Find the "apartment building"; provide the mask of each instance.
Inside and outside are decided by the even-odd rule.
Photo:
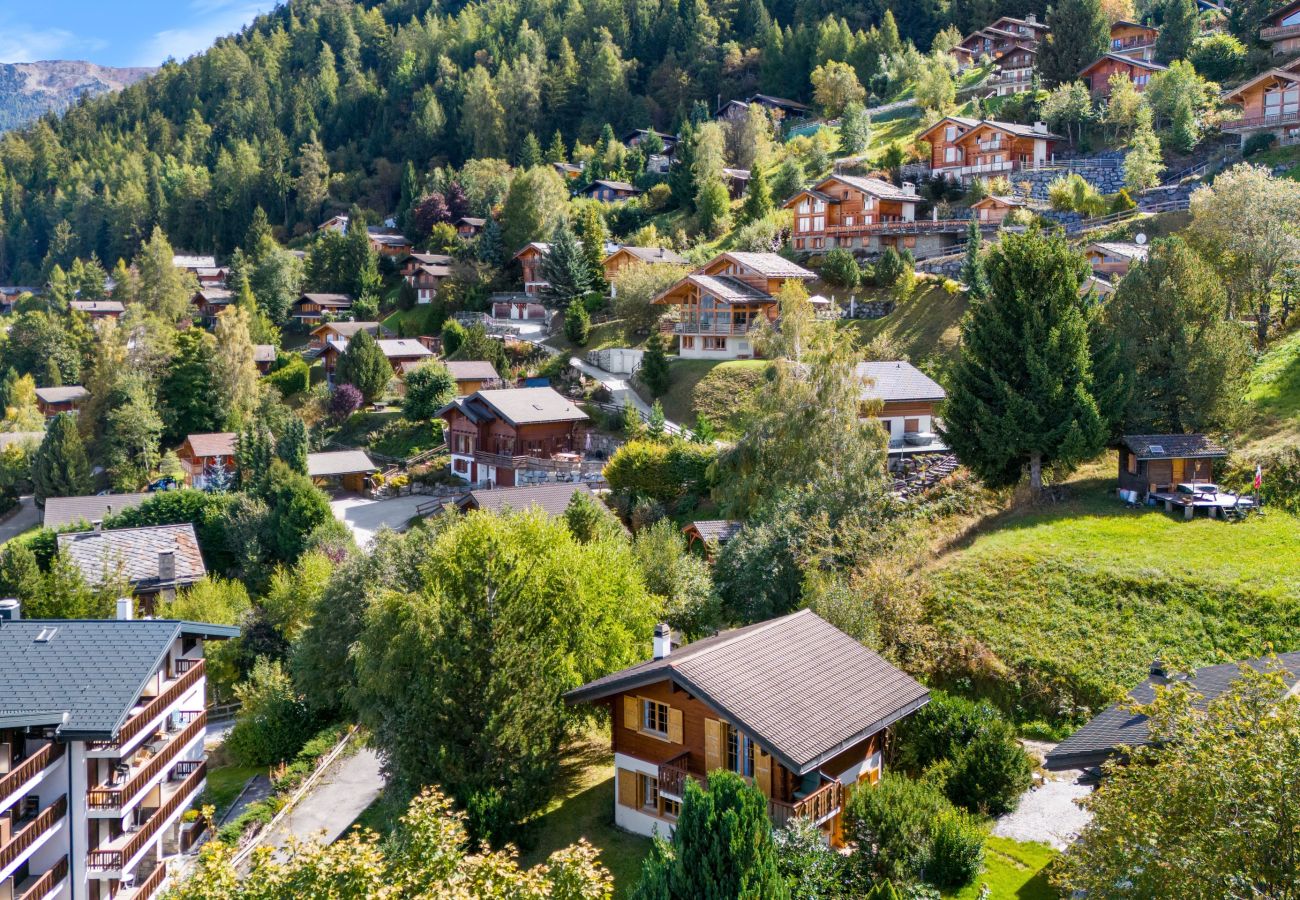
[[[0,831],[0,897],[10,900],[142,900],[159,895],[167,882],[169,860],[190,847],[204,825],[184,820],[205,787],[204,735],[206,727],[204,641],[237,637],[235,627],[176,621],[131,619],[131,600],[122,599],[115,620],[25,620],[17,600],[0,601]]]

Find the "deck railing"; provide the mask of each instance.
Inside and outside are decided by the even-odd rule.
[[[689,764],[689,752],[684,752],[669,760],[659,766],[658,775],[658,788],[660,793],[679,798],[683,796],[686,780],[690,777]]]
[[[128,900],[148,900],[156,893],[167,877],[167,867],[165,862],[159,862],[146,878],[127,894]]]
[[[1259,35],[1260,39],[1264,41],[1272,41],[1294,36],[1300,35],[1300,24],[1287,25],[1267,27],[1261,29]]]
[[[4,798],[15,791],[22,785],[36,774],[61,757],[64,751],[64,745],[57,743],[50,743],[33,753],[7,774],[0,778],[0,798]]]
[[[1300,109],[1292,111],[1245,117],[1230,121],[1223,122],[1220,127],[1222,131],[1227,132],[1246,130],[1254,128],[1267,128],[1300,122]]]
[[[194,791],[203,780],[206,772],[206,763],[200,763],[170,798],[151,815],[149,819],[134,832],[126,843],[119,850],[92,850],[87,855],[87,867],[92,870],[121,870],[126,862],[136,855],[155,836],[169,817],[178,810],[190,793]]]
[[[142,789],[147,783],[167,766],[206,726],[206,713],[200,713],[157,754],[150,759],[120,787],[96,788],[87,792],[88,806],[93,809],[119,809]],[[177,766],[183,766],[184,761]]]
[[[95,750],[118,749],[130,741],[169,706],[185,694],[205,675],[205,660],[198,659],[181,675],[178,680],[156,697],[150,700],[143,709],[124,724],[114,740],[90,743],[89,749]]]
[[[806,818],[817,824],[824,822],[842,810],[844,793],[842,785],[837,781],[827,781],[812,793],[792,803],[769,799],[769,815],[776,827],[782,827],[793,818]]]
[[[19,900],[41,900],[48,894],[66,877],[68,870],[68,859],[66,855],[61,858],[35,882],[16,898]]]
[[[67,809],[67,799],[65,794],[40,813],[28,824],[14,835],[9,842],[0,848],[0,870],[5,868],[63,818]]]
[[[736,335],[748,334],[753,326],[752,322],[734,322],[730,320],[707,322],[690,319],[667,319],[660,322],[661,333],[670,334]]]

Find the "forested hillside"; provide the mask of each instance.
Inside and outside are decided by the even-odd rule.
[[[398,204],[406,160],[419,171],[476,157],[517,160],[532,135],[548,149],[594,139],[604,126],[673,128],[694,106],[761,92],[807,100],[810,70],[831,58],[852,63],[862,84],[884,97],[892,76],[882,61],[910,39],[924,50],[940,27],[1008,12],[1042,11],[1042,0],[964,0],[951,6],[932,0],[726,0],[497,0],[446,7],[423,0],[292,0],[236,36],[125,91],[72,110],[56,124],[42,121],[0,144],[0,283],[35,280],[54,263],[94,253],[107,263],[131,255],[157,222],[179,248],[227,253],[245,233],[259,204],[288,237],[316,225],[326,199],[388,212]]]

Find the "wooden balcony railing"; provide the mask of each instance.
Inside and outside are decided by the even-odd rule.
[[[1272,41],[1294,36],[1300,35],[1300,24],[1287,25],[1267,27],[1261,29],[1259,34],[1261,41]]]
[[[704,321],[691,319],[677,320],[670,319],[661,321],[660,326],[661,332],[667,334],[739,335],[749,333],[757,321],[735,322],[730,320],[712,321]]]
[[[40,900],[48,894],[68,875],[68,859],[66,855],[48,870],[35,882],[16,898],[19,900]]]
[[[684,793],[686,780],[691,774],[689,770],[689,752],[684,752],[660,765],[658,771],[658,786],[659,792],[680,799]]]
[[[841,811],[843,803],[843,786],[837,781],[827,781],[815,791],[803,798],[791,803],[769,799],[769,816],[777,827],[782,827],[793,818],[807,818],[816,824],[820,824]]]
[[[62,819],[67,809],[67,799],[65,794],[40,813],[29,823],[13,836],[11,840],[0,849],[0,869],[3,869],[18,858],[20,854],[31,846],[42,836]]]
[[[125,863],[141,851],[163,826],[170,816],[176,812],[187,798],[205,778],[206,764],[201,762],[181,785],[179,789],[140,826],[118,850],[92,850],[87,855],[87,867],[92,870],[103,871],[120,871]]]
[[[912,221],[894,220],[865,224],[827,226],[826,233],[832,235],[897,234],[912,234],[942,232],[964,232],[969,226],[969,219],[958,220],[924,220]]]
[[[8,796],[39,772],[61,757],[64,751],[64,745],[57,743],[50,743],[30,755],[7,774],[0,778],[0,798]]]
[[[167,867],[165,862],[159,862],[149,875],[132,890],[125,893],[127,900],[149,900],[159,889],[167,877]]]
[[[169,706],[185,694],[205,675],[205,660],[199,658],[175,682],[154,698],[137,714],[125,723],[114,740],[90,743],[89,749],[95,750],[118,749],[130,741]]]
[[[1268,128],[1300,122],[1300,110],[1292,110],[1290,111],[1244,117],[1235,120],[1222,122],[1221,131],[1230,132],[1260,128]]]
[[[170,763],[206,726],[206,713],[200,713],[182,730],[123,784],[118,787],[98,787],[87,792],[88,806],[93,809],[119,809]],[[185,760],[178,767],[185,765]]]

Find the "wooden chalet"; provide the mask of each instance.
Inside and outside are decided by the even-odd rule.
[[[618,827],[642,835],[671,832],[680,814],[687,779],[705,782],[714,771],[731,771],[744,777],[767,798],[769,815],[776,827],[802,816],[819,827],[832,847],[843,845],[841,816],[854,790],[870,790],[884,770],[883,750],[890,727],[929,701],[927,689],[807,609],[676,647],[667,624],[655,627],[652,659],[594,681],[564,695],[570,703],[596,703],[609,709],[615,773],[614,821]]]
[[[124,306],[120,301],[112,300],[73,300],[69,302],[69,306],[72,311],[83,313],[92,320],[112,319],[116,321],[125,311]]]
[[[1259,33],[1260,42],[1269,45],[1274,56],[1289,56],[1300,52],[1300,0],[1291,0],[1266,17]]]
[[[1126,75],[1139,93],[1144,91],[1152,75],[1168,68],[1152,61],[1113,53],[1107,53],[1079,72],[1079,78],[1089,85],[1091,93],[1096,97],[1109,98],[1111,90],[1110,78],[1117,73]]]
[[[349,294],[327,293],[305,293],[291,306],[290,317],[305,325],[320,322],[325,315],[340,316],[349,314],[353,304],[353,299]]]
[[[236,301],[233,292],[225,288],[201,288],[191,297],[198,319],[209,327],[214,324],[218,315]]]
[[[1241,108],[1241,115],[1238,119],[1224,121],[1221,126],[1223,132],[1239,134],[1243,145],[1252,135],[1267,132],[1274,133],[1282,144],[1300,140],[1300,57],[1287,64],[1264,72],[1225,94],[1223,99]]]
[[[331,217],[319,225],[316,230],[319,231],[334,231],[340,234],[346,234],[349,220],[349,215],[339,214]]]
[[[888,438],[888,454],[898,458],[919,454],[945,452],[947,448],[936,433],[939,406],[947,399],[944,388],[907,361],[870,361],[857,364],[856,373],[863,382],[862,398],[864,410],[880,422]]]
[[[603,259],[602,267],[605,279],[612,286],[618,274],[625,269],[637,264],[652,265],[686,265],[688,260],[670,249],[659,247],[645,247],[621,246]]]
[[[744,100],[734,99],[720,105],[715,115],[715,119],[726,121],[741,121],[748,113],[748,108],[752,103],[762,107],[777,118],[788,121],[810,118],[812,114],[812,108],[806,104],[789,99],[766,94],[756,93]]]
[[[625,134],[622,139],[622,143],[629,148],[636,148],[646,141],[651,134],[657,135],[663,146],[663,154],[671,156],[679,140],[678,136],[650,129],[633,129]]]
[[[421,263],[415,267],[415,271],[406,280],[415,288],[417,297],[417,304],[426,305],[431,303],[435,297],[442,283],[452,275],[452,270],[448,264],[437,264]]]
[[[395,375],[400,375],[414,367],[434,357],[433,352],[417,339],[407,338],[397,338],[391,339],[379,338],[376,342],[393,369]],[[348,348],[351,339],[337,338],[328,338],[321,352],[324,372],[331,383],[340,357]]]
[[[1085,249],[1085,255],[1092,269],[1093,274],[1115,280],[1125,276],[1135,261],[1143,261],[1148,257],[1148,245],[1131,242],[1112,241],[1091,243]]]
[[[743,523],[735,520],[698,520],[689,524],[682,529],[690,547],[699,545],[707,557],[711,557],[721,547],[731,540],[743,527]]]
[[[970,207],[975,217],[981,224],[997,225],[1003,223],[1008,216],[1017,209],[1024,209],[1030,206],[1029,202],[1023,198],[1015,196],[999,195],[990,195],[974,203]]]
[[[53,387],[42,387],[35,390],[37,408],[47,419],[63,413],[76,413],[89,396],[89,392],[84,386],[76,385]]]
[[[399,274],[408,281],[412,281],[417,274],[421,266],[450,266],[454,260],[450,255],[429,253],[413,252],[406,257],[399,268]]]
[[[88,585],[94,588],[125,583],[146,613],[151,615],[157,598],[172,599],[178,589],[192,585],[204,579],[207,573],[193,525],[186,523],[110,530],[99,528],[83,532],[62,533],[57,536],[58,552],[79,570]]]
[[[750,332],[762,319],[775,320],[778,314],[776,296],[788,280],[811,281],[815,274],[777,254],[730,251],[722,253],[654,298],[653,303],[678,307],[675,316],[660,323],[663,333],[677,335],[679,342],[679,354],[682,358],[725,359],[751,358],[754,354]]]
[[[518,261],[521,267],[524,293],[531,296],[543,293],[549,286],[541,272],[542,261],[549,252],[550,246],[547,242],[531,242],[515,254],[514,259]]]
[[[579,192],[582,196],[603,202],[613,202],[625,200],[640,195],[642,191],[629,183],[602,179],[597,179]]]
[[[1004,16],[965,37],[952,52],[962,68],[976,64],[984,57],[996,62],[1020,47],[1035,50],[1049,32],[1048,26],[1038,21],[1032,12],[1021,18]]]
[[[1127,57],[1150,61],[1154,60],[1154,48],[1159,32],[1155,27],[1127,20],[1119,20],[1111,24],[1109,48],[1111,53]]]
[[[1213,482],[1213,460],[1226,458],[1228,454],[1225,448],[1202,434],[1168,434],[1164,435],[1125,435],[1120,439],[1118,477],[1120,490],[1134,491],[1140,496],[1176,490],[1179,484],[1191,482]]]
[[[519,511],[537,509],[551,516],[564,516],[575,495],[592,496],[591,487],[583,482],[560,482],[551,484],[539,484],[508,488],[499,488],[469,491],[454,502],[458,511],[485,510],[492,512]]]
[[[403,235],[390,230],[369,225],[367,229],[369,242],[373,250],[381,256],[392,258],[402,258],[408,255],[413,249],[413,243]]]
[[[200,255],[177,253],[173,255],[173,266],[184,270],[197,276],[201,270],[218,270],[216,259],[213,255]]]
[[[457,233],[460,238],[466,240],[473,238],[482,233],[486,225],[486,218],[464,216],[460,218],[455,224]]]
[[[456,384],[458,395],[464,397],[470,396],[478,391],[495,387],[502,383],[502,379],[491,362],[485,361],[470,361],[448,360],[443,363]]]
[[[964,181],[972,177],[1011,173],[1018,170],[1038,168],[1050,162],[1064,138],[1050,132],[1041,121],[1030,125],[991,120],[982,120],[957,116],[946,116],[919,134],[918,139],[929,143],[931,147],[930,169],[933,174]]]
[[[1038,52],[1036,44],[1020,42],[1012,46],[998,59],[995,72],[985,84],[998,96],[1006,96],[1026,92],[1033,88]]]
[[[550,459],[560,454],[580,454],[583,449],[583,428],[589,417],[572,402],[549,387],[480,390],[467,397],[458,397],[439,411],[438,416],[446,422],[445,436],[451,457],[451,471],[474,485],[516,486],[516,472],[528,468],[530,459]]]
[[[584,166],[563,162],[554,162],[551,165],[561,176],[570,181],[579,179],[584,173]]]
[[[177,452],[187,485],[201,489],[208,487],[211,482],[233,475],[236,471],[236,452],[237,434],[232,432],[188,435]]]
[[[335,321],[321,324],[316,327],[310,332],[309,343],[309,348],[318,351],[322,351],[330,340],[347,341],[360,331],[365,330],[377,339],[392,336],[392,332],[377,322]]]

